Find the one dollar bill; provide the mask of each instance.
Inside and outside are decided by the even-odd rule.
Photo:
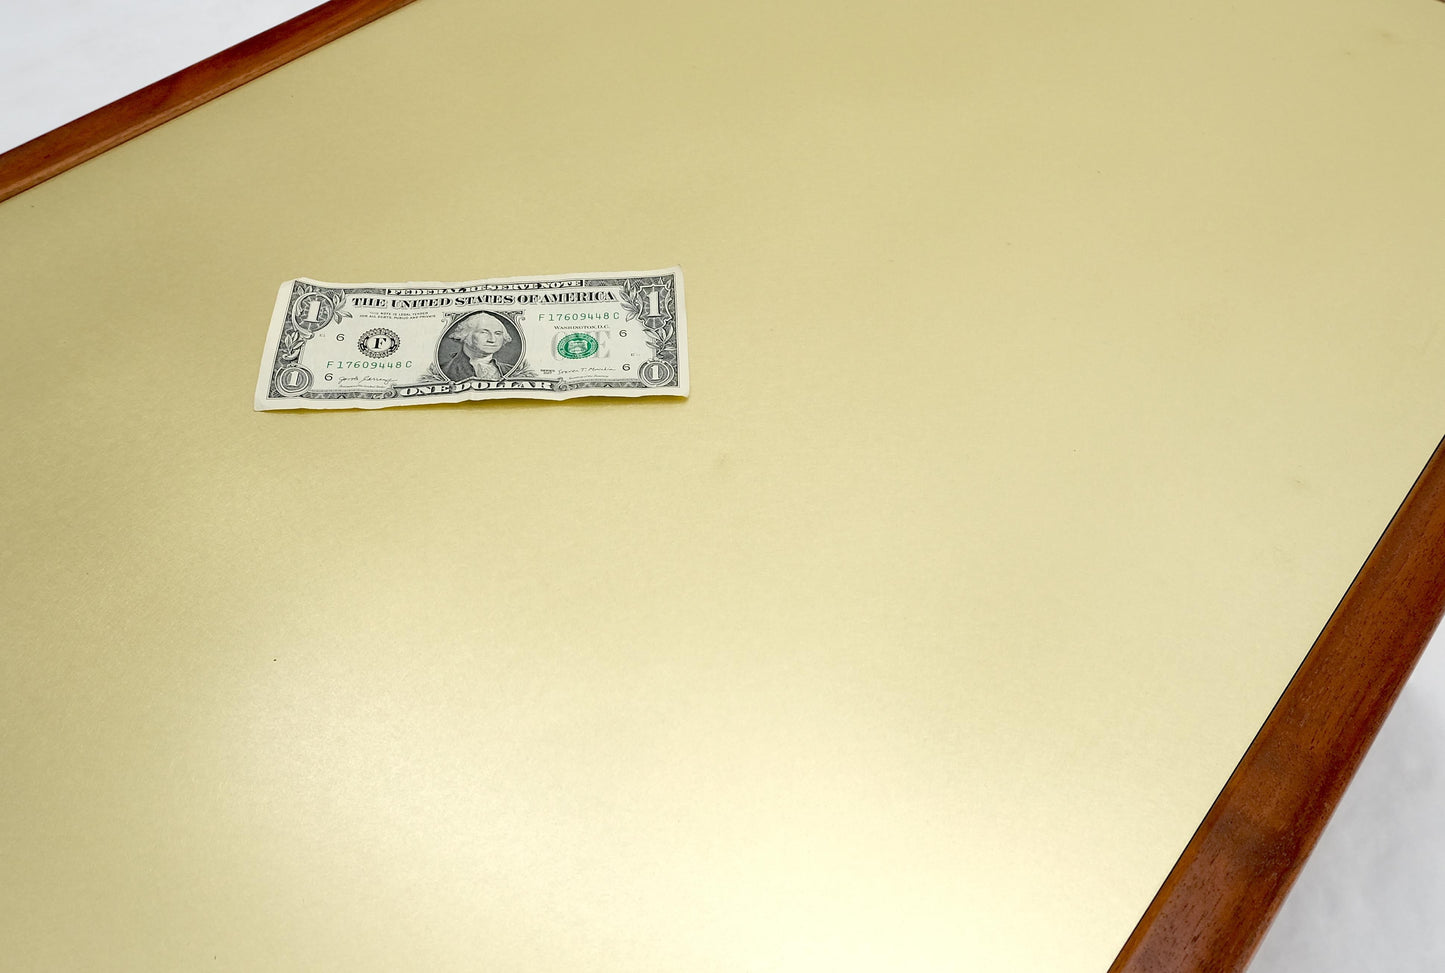
[[[495,279],[462,283],[334,284],[299,278],[281,286],[267,335],[255,397],[255,410],[368,408],[506,398],[564,399],[582,396],[688,395],[688,376],[683,281],[679,267],[661,271]]]

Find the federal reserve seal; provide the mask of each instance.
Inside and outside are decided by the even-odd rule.
[[[558,353],[567,359],[581,359],[591,357],[598,353],[599,343],[593,335],[585,333],[571,333],[560,338],[557,344]]]
[[[395,353],[400,346],[400,338],[393,330],[382,328],[377,328],[365,332],[358,341],[358,349],[369,358],[378,359],[385,358]]]

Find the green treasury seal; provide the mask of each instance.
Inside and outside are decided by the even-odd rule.
[[[594,336],[586,333],[572,333],[560,338],[557,344],[557,351],[564,357],[570,359],[580,359],[590,357],[596,354],[599,347],[598,342]]]

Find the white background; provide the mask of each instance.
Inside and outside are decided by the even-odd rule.
[[[1445,970],[1445,775],[1445,649],[1431,645],[1258,954],[1250,973],[1407,973]],[[0,151],[8,149],[293,16],[315,4],[301,0],[0,0]]]
[[[0,0],[0,151],[19,144],[292,17],[317,4],[320,0]]]
[[[1408,973],[1445,971],[1445,773],[1445,637],[1438,631],[1280,912],[1251,967],[1249,973]]]

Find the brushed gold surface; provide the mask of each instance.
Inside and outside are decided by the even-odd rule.
[[[0,206],[0,274],[8,383],[0,470],[0,938],[13,969],[1103,970],[1122,943],[1438,439],[1445,408],[1442,265],[1445,23],[1431,4],[1277,1],[1242,10],[1029,1],[1009,5],[505,3],[424,0]],[[249,403],[270,303],[280,280],[458,279],[672,264],[687,271],[694,394],[686,401],[523,403],[326,414],[256,414]]]

